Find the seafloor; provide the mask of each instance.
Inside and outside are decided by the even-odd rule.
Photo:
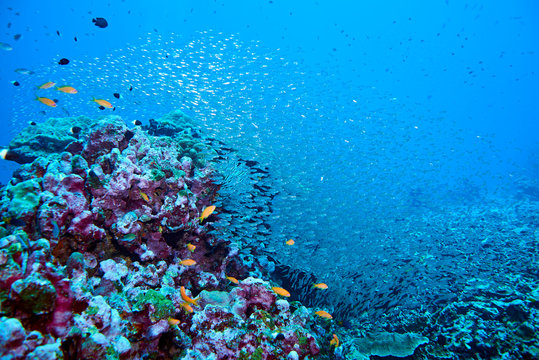
[[[256,256],[243,248],[241,239],[223,240],[214,226],[223,210],[218,208],[206,218],[200,214],[219,199],[220,176],[211,161],[224,150],[212,146],[188,116],[177,110],[151,122],[149,126],[128,128],[120,117],[86,118],[52,118],[43,123],[28,126],[10,144],[3,157],[22,164],[8,184],[1,189],[0,266],[0,354],[4,359],[376,359],[384,358],[433,359],[537,359],[539,355],[539,313],[536,259],[530,259],[525,276],[506,279],[509,283],[471,281],[456,299],[434,313],[421,310],[386,314],[384,320],[370,321],[361,317],[333,318],[321,308],[310,308],[290,299],[272,274],[275,264],[266,256]],[[538,237],[537,201],[527,201],[528,225],[519,232],[529,232]],[[483,245],[485,253],[491,253],[488,241]]]

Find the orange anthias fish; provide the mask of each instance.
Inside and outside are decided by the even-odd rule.
[[[187,312],[192,313],[194,312],[193,308],[187,303],[183,302],[180,304]]]
[[[173,318],[169,317],[168,319],[168,323],[170,326],[174,326],[179,324],[180,322],[180,320]]]
[[[329,319],[333,319],[332,315],[327,312],[323,310],[318,310],[320,311],[316,311],[315,314],[323,318]]]
[[[96,99],[94,97],[92,101],[96,102],[97,104],[106,108],[111,108],[113,107],[111,103],[105,100],[101,99]]]
[[[213,213],[216,208],[216,206],[212,205],[207,207],[203,210],[203,211],[199,219],[200,219],[200,222],[207,218]]]
[[[145,193],[141,191],[139,193],[141,197],[144,201],[149,202],[150,200],[149,196]]]
[[[196,246],[190,243],[187,244],[187,248],[190,252],[194,252],[196,248]]]
[[[180,264],[184,266],[191,266],[196,264],[196,261],[191,259],[187,259],[180,261]]]
[[[314,288],[322,289],[323,290],[328,289],[328,286],[324,283],[316,283],[318,284],[314,284],[313,287]]]
[[[330,346],[333,345],[336,347],[340,346],[339,345],[339,339],[337,335],[335,334],[333,334],[333,338],[330,342]]]
[[[47,82],[40,86],[37,87],[40,89],[48,89],[54,86],[55,85],[57,84],[53,82]]]
[[[226,276],[226,278],[230,281],[235,284],[239,284],[239,281],[235,278],[230,276]]]
[[[181,286],[180,291],[181,296],[184,301],[190,304],[192,304],[196,306],[198,306],[198,305],[195,299],[190,298],[186,293],[185,291],[185,287],[183,286]]]
[[[295,241],[292,239],[288,239],[290,240],[286,241],[286,245],[287,245],[291,246],[295,244]]]
[[[57,106],[56,102],[48,98],[42,97],[38,97],[35,99],[46,105],[51,107],[55,107]]]
[[[60,87],[55,88],[59,91],[70,94],[76,94],[78,91],[74,88],[70,86],[63,86],[61,87]]]
[[[282,288],[278,287],[272,287],[272,290],[277,294],[286,297],[290,297],[290,293],[286,290]]]

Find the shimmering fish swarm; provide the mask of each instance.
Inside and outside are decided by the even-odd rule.
[[[193,359],[261,358],[266,359],[313,357],[321,351],[309,329],[315,319],[308,309],[277,298],[268,282],[253,278],[265,272],[256,259],[246,265],[237,245],[217,238],[211,230],[215,215],[200,223],[201,212],[212,204],[218,189],[211,166],[204,161],[206,148],[201,139],[197,140],[184,132],[182,136],[152,135],[140,127],[129,129],[119,117],[109,116],[95,122],[53,119],[34,128],[28,138],[32,141],[37,137],[44,138],[40,154],[24,157],[23,148],[29,149],[22,137],[17,140],[17,154],[26,159],[9,184],[0,190],[0,302],[1,318],[0,355],[17,359],[32,357],[93,359],[98,358],[119,359],[142,358],[153,352],[162,358]],[[43,134],[52,123],[81,127],[80,133],[65,139],[60,150],[55,140],[46,140]],[[283,334],[277,341],[271,334],[276,332]],[[63,134],[66,129],[58,126],[55,131]],[[167,119],[173,119],[179,114],[172,113]],[[56,145],[47,149],[47,141]],[[237,284],[228,279],[237,276]]]

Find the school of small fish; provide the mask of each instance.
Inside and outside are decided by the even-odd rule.
[[[369,85],[362,86],[360,74],[345,81],[325,70],[327,63],[310,69],[282,50],[267,50],[255,42],[242,42],[235,36],[208,31],[193,38],[152,34],[138,43],[101,58],[72,60],[69,65],[16,70],[34,80],[21,83],[12,118],[14,132],[22,127],[28,114],[45,110],[45,116],[55,116],[77,109],[77,113],[100,114],[102,109],[113,109],[126,120],[142,123],[176,108],[193,117],[212,146],[219,150],[214,165],[222,175],[220,196],[215,203],[201,210],[199,222],[212,222],[212,215],[218,207],[218,220],[211,223],[224,238],[240,242],[247,247],[261,247],[269,258],[275,261],[280,274],[291,286],[274,292],[282,296],[290,291],[307,304],[329,309],[333,315],[343,317],[364,314],[376,318],[395,306],[412,307],[428,298],[435,301],[451,297],[451,283],[425,265],[432,261],[456,270],[455,261],[441,254],[451,253],[454,245],[431,249],[432,257],[419,261],[426,251],[422,236],[410,228],[411,219],[440,203],[466,203],[474,200],[474,189],[501,188],[509,185],[489,164],[500,152],[487,136],[476,136],[418,105],[408,103]],[[39,86],[40,94],[57,83],[73,84],[87,97],[66,95],[58,102],[46,97],[38,97],[40,109],[31,100]],[[419,278],[429,279],[422,291],[412,292]],[[70,85],[56,89],[68,94],[78,93]],[[195,266],[195,259],[182,259],[180,265]],[[317,315],[330,319],[331,313],[320,310]],[[419,215],[421,226],[428,222],[427,215]],[[89,101],[93,93],[101,97]],[[114,105],[107,100],[114,95]],[[239,280],[227,277],[232,284]],[[190,302],[184,306],[189,312]]]

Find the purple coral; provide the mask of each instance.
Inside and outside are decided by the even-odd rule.
[[[12,185],[3,191],[0,213],[8,214],[14,203],[24,205],[24,225],[10,226],[0,241],[0,290],[10,295],[2,304],[11,318],[1,318],[5,328],[2,349],[6,355],[36,357],[63,352],[63,356],[102,357],[115,353],[122,358],[139,357],[151,352],[188,359],[211,356],[221,359],[259,354],[263,359],[312,357],[319,352],[317,343],[308,332],[307,312],[304,307],[293,311],[286,300],[278,300],[268,283],[246,275],[264,273],[255,263],[243,264],[238,248],[220,239],[210,232],[211,224],[200,224],[199,217],[202,209],[212,203],[218,188],[214,181],[212,167],[202,167],[194,148],[186,148],[193,140],[177,143],[169,138],[151,136],[139,128],[130,131],[118,117],[107,117],[83,132],[59,154],[36,158],[32,164],[23,165]],[[223,274],[230,270],[248,277],[233,287]],[[179,291],[183,285],[189,297],[199,299],[190,313]],[[20,189],[32,189],[34,197],[19,199]],[[196,266],[181,266],[180,261],[187,259],[196,260]],[[286,338],[276,342],[270,334],[280,331]],[[193,252],[187,248],[188,242],[197,247]]]

